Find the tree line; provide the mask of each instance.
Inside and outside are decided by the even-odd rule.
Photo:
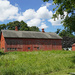
[[[14,22],[10,22],[6,24],[0,24],[0,32],[3,28],[3,30],[15,30],[15,26],[19,27],[18,28],[18,30],[25,31],[40,31],[38,27],[34,26],[30,27],[23,21],[19,22],[20,21],[12,21]]]

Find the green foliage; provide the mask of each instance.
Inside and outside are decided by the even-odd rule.
[[[56,7],[52,9],[55,11],[56,8],[56,13],[54,14],[53,15],[52,19],[53,17],[55,21],[55,18],[59,18],[59,14],[60,14],[60,18],[63,19],[65,15],[64,16],[64,12],[68,12],[67,13],[66,17],[63,22],[63,26],[68,29],[70,30],[68,31],[75,32],[75,0],[51,0],[54,2],[52,3],[56,5]],[[52,1],[50,0],[43,0],[44,2],[47,1]]]
[[[57,31],[55,33],[62,37],[68,37],[66,36],[71,37],[75,38],[75,35],[72,33],[73,32],[68,29],[70,28],[66,29],[65,29],[61,31],[61,29],[57,29]]]
[[[58,14],[63,15],[64,11],[68,13],[68,14],[71,13],[73,14],[74,12],[75,14],[74,10],[75,12],[75,0],[52,0],[54,4],[58,5],[56,6],[57,10],[56,12],[58,13],[57,16]],[[44,2],[47,1],[51,1],[49,0],[43,0]]]
[[[62,30],[59,34],[59,36],[63,37],[66,36],[71,37],[75,37],[74,35],[66,30]]]
[[[75,62],[74,64],[75,60],[75,52],[67,51],[35,51],[31,52],[8,52],[7,54],[3,55],[0,56],[0,75],[47,75],[45,74],[49,75],[48,74],[52,75],[52,73],[54,73],[69,69],[75,69]]]
[[[27,31],[40,31],[38,27],[34,26],[30,27],[23,21],[19,22],[20,21],[12,21],[14,22],[10,22],[5,25],[6,24],[1,24],[0,27],[0,32],[2,28],[4,31],[5,29],[10,30],[15,30],[15,26],[19,27],[18,28],[18,30]]]
[[[57,29],[56,34],[59,34],[61,29]]]
[[[69,15],[68,17],[67,15],[63,22],[63,26],[67,29],[69,30],[67,31],[74,32],[75,32],[75,14],[69,17]]]
[[[0,32],[1,30],[2,29],[6,29],[6,25],[5,24],[1,24],[0,27]]]
[[[15,26],[18,26],[18,29],[21,29],[19,28],[21,24],[20,23],[19,21],[12,21],[14,22],[10,22],[6,24],[6,26],[8,30],[15,30]]]
[[[29,28],[31,29],[29,30],[34,31],[39,31],[39,28],[35,26],[33,26]]]
[[[27,24],[23,21],[20,22],[21,26],[20,24],[20,30],[27,31],[29,31],[29,26],[28,28]]]

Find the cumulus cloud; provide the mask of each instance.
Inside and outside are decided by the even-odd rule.
[[[36,13],[34,9],[29,9],[27,10],[21,14],[18,18],[19,21],[23,20],[26,21],[30,19],[33,19],[34,18]]]
[[[22,13],[18,18],[19,21],[22,20],[26,21],[30,19],[36,18],[41,19],[47,19],[51,18],[53,13],[51,12],[53,11],[49,11],[46,6],[42,6],[44,7],[40,7],[36,12],[34,9],[29,9]]]
[[[28,26],[31,26],[29,27],[34,26],[38,26],[40,24],[41,20],[36,18],[33,19],[29,20],[31,21],[27,21]]]
[[[49,27],[44,23],[41,23],[41,26],[39,27],[40,29],[44,28],[45,29]]]
[[[49,5],[51,4],[46,4],[47,6],[42,6],[37,10],[36,11],[33,9],[28,9],[24,12],[19,15],[21,16],[18,16],[17,20],[22,21],[20,20],[24,20],[28,25],[29,26],[38,26],[44,21],[45,21],[46,18],[47,20],[51,18],[53,14],[51,10],[50,12],[47,7]],[[43,23],[41,27],[43,27],[43,25],[46,27],[44,28],[47,28],[45,24],[44,24]]]
[[[0,0],[0,21],[8,20],[13,19],[14,19],[17,14],[18,16],[18,7],[11,5],[9,1],[5,0]]]
[[[40,7],[36,12],[36,17],[38,18],[47,19],[51,18],[53,13],[51,12],[53,11],[49,11],[46,6],[42,6],[44,7]]]
[[[19,13],[19,10],[18,5],[15,5],[15,6],[11,4],[10,3],[8,0],[0,0],[0,21],[11,20],[15,19],[16,20],[21,21],[21,20],[25,21],[28,25],[29,26],[36,26],[40,28],[45,28],[45,29],[49,27],[45,24],[47,23],[43,23],[45,22],[45,20],[52,23],[52,25],[61,25],[61,21],[63,20],[59,19],[55,21],[52,19],[51,18],[53,14],[54,13],[47,8],[51,5],[51,3],[47,3],[39,8],[39,9],[35,11],[34,9],[27,9],[26,11],[22,12]],[[66,13],[65,14],[66,16]]]

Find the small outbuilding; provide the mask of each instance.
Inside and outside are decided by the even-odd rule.
[[[75,51],[75,42],[72,46],[72,51]]]

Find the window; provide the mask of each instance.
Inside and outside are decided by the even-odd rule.
[[[30,47],[28,47],[28,50],[30,50]]]
[[[15,50],[13,47],[12,50]]]
[[[17,50],[17,48],[7,48],[7,50]]]
[[[7,50],[10,50],[10,48],[7,48]]]
[[[17,48],[14,49],[17,50]]]
[[[12,48],[9,49],[12,50]]]
[[[39,50],[39,47],[37,47],[37,50]]]

